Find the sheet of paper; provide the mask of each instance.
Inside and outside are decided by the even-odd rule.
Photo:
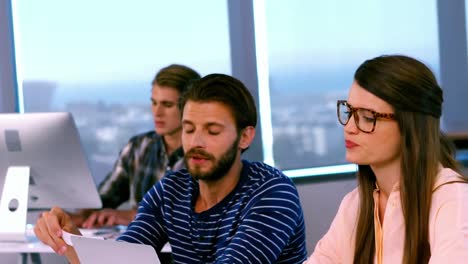
[[[73,236],[77,236],[79,235],[72,234],[66,231],[62,230],[62,238],[65,242],[67,244],[71,246],[73,246],[73,244],[71,238]],[[105,237],[99,236],[85,236],[95,239],[105,239]]]

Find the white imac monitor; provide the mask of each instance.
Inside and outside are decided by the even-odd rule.
[[[26,229],[27,213],[28,209],[47,209],[57,206],[67,209],[88,208],[100,208],[102,204],[88,166],[87,160],[82,148],[79,135],[72,117],[71,113],[34,113],[16,114],[0,114],[0,241],[27,241]]]
[[[0,114],[0,191],[2,191],[8,169],[14,167],[24,167],[29,168],[29,188],[27,202],[27,209],[48,209],[56,206],[67,209],[88,208],[98,208],[103,207],[94,181],[91,175],[87,160],[83,150],[78,132],[71,114],[66,112],[57,113],[18,113]]]

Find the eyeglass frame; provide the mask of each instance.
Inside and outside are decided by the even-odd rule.
[[[375,127],[377,120],[378,119],[395,120],[395,114],[393,113],[384,113],[376,112],[376,111],[365,108],[356,108],[350,105],[347,101],[348,100],[337,100],[337,115],[339,123],[345,126],[348,124],[350,119],[351,119],[351,114],[354,118],[354,120],[357,128],[364,133],[371,133],[375,131]],[[373,126],[371,131],[365,131],[360,128],[359,123],[359,116],[357,113],[358,110],[364,110],[368,111],[372,114],[374,118],[373,122]],[[349,108],[350,112],[348,115],[348,120],[344,124],[341,122],[339,109],[341,104],[345,105]]]

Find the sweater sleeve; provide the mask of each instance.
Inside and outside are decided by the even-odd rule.
[[[167,234],[164,228],[163,207],[162,197],[163,193],[163,183],[160,181],[148,191],[141,202],[140,202],[137,214],[135,218],[124,233],[116,239],[120,241],[150,245],[155,248],[156,252],[159,252],[163,246],[168,240]]]
[[[117,160],[114,165],[113,169],[99,185],[99,192],[102,202],[104,208],[117,208],[121,204],[128,200],[130,195],[130,175],[132,172],[131,166],[133,158],[132,152],[133,144],[131,140],[120,152]]]
[[[302,210],[296,188],[292,184],[285,181],[272,180],[266,183],[250,200],[249,210],[246,211],[242,223],[231,241],[226,247],[222,255],[217,259],[216,263],[276,263],[282,253],[287,255],[280,259],[285,263],[301,263],[306,259],[304,222]],[[291,248],[291,251],[296,250],[298,252],[284,252],[286,248]]]

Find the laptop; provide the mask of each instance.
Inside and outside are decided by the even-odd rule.
[[[160,261],[154,248],[148,245],[124,242],[120,242],[113,240],[109,240],[99,239],[82,236],[72,236],[71,239],[72,242],[81,264],[107,263],[120,264],[136,263],[143,264],[160,264]]]

